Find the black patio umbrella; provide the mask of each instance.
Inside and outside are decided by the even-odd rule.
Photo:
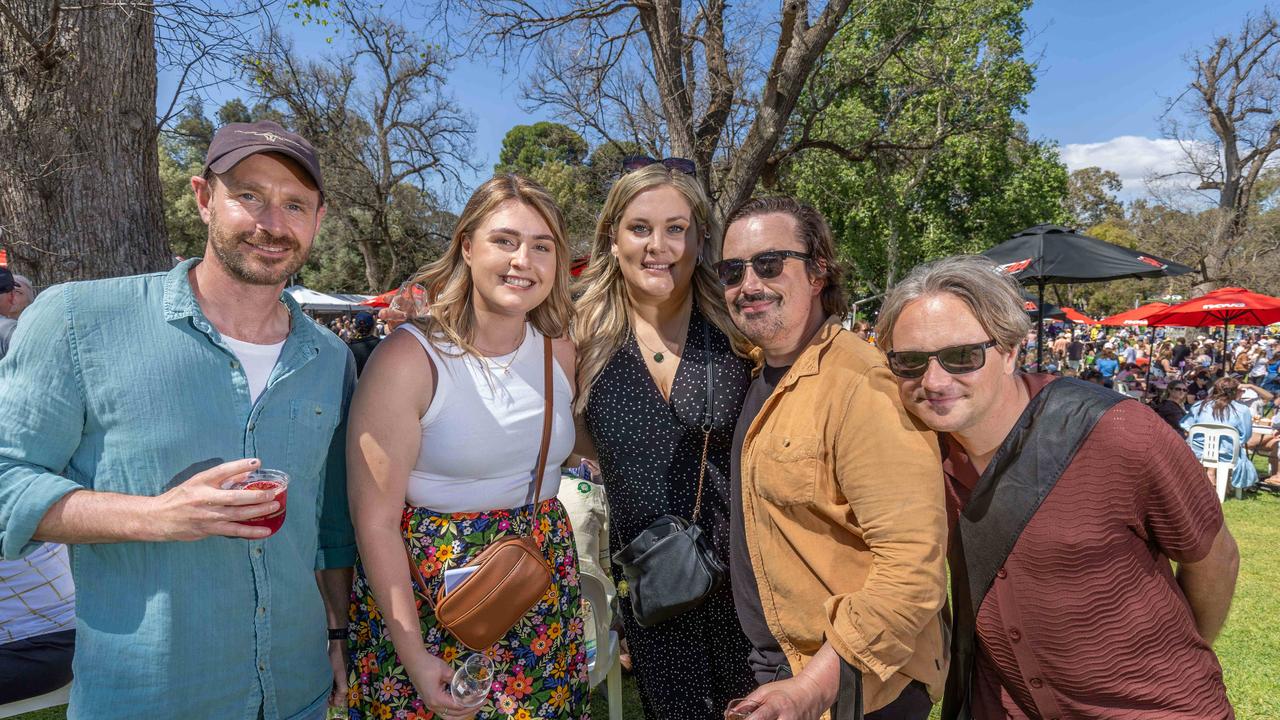
[[[1146,278],[1176,276],[1192,272],[1192,268],[1140,251],[1112,244],[1057,225],[1038,225],[1017,233],[1009,240],[985,251],[981,254],[996,262],[1002,271],[1015,277],[1022,285],[1037,285],[1039,304],[1043,306],[1044,288],[1046,284],[1060,283],[1065,284],[1099,282],[1125,278]],[[1037,368],[1041,362],[1043,342],[1042,322],[1044,315],[1037,315]]]

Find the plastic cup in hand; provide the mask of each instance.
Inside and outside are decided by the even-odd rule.
[[[426,311],[426,292],[423,286],[413,282],[405,282],[399,288],[389,305],[390,309],[403,313],[407,319],[411,320],[424,315]]]
[[[494,670],[492,662],[488,657],[480,654],[472,654],[456,671],[450,684],[450,691],[454,700],[468,709],[478,708],[487,700],[494,680]]]
[[[287,500],[287,490],[290,479],[289,475],[283,471],[267,469],[261,469],[250,472],[244,479],[224,484],[222,489],[247,490],[277,490],[275,499],[280,505],[278,511],[272,514],[240,522],[240,524],[252,526],[265,527],[273,534],[279,530],[285,520]]]
[[[730,701],[724,713],[725,720],[745,720],[749,717],[751,713],[759,707],[759,703],[753,700],[749,700],[746,698],[741,698]]]

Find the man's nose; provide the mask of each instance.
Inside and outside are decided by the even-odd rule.
[[[255,221],[259,228],[273,236],[279,236],[287,234],[288,230],[287,217],[283,209],[273,203],[269,203],[256,214]]]
[[[924,374],[921,378],[921,386],[928,391],[938,391],[943,389],[951,383],[952,379],[950,374],[941,366],[936,357],[930,357]]]
[[[751,263],[747,262],[744,268],[743,277],[741,284],[742,292],[750,294],[766,291],[762,280],[756,273]]]

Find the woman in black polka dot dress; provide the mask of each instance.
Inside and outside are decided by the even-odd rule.
[[[719,254],[708,233],[709,203],[696,180],[676,169],[654,164],[623,176],[612,189],[601,214],[591,260],[581,279],[574,333],[579,345],[580,451],[598,458],[609,501],[611,546],[617,551],[662,514],[691,518],[696,500],[707,400],[707,362],[712,366],[712,429],[698,525],[727,566],[729,555],[729,459],[734,427],[751,378],[751,363],[742,356],[747,347],[724,310],[722,291],[711,266]],[[746,695],[756,688],[746,659],[751,648],[738,623],[728,582],[701,606],[652,628],[637,625],[627,597],[621,597],[621,615],[647,720],[720,720],[729,701]]]

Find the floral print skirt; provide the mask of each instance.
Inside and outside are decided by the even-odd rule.
[[[539,543],[553,570],[553,582],[545,595],[501,641],[483,651],[494,662],[496,674],[492,692],[476,718],[589,720],[589,695],[576,553],[569,519],[558,499],[540,502],[535,515],[525,511],[532,507],[474,513],[440,514],[424,508],[406,506],[400,527],[433,597],[443,580],[444,570],[463,566],[495,540],[521,531],[529,534]],[[428,719],[434,717],[419,697],[398,658],[373,597],[361,564],[357,564],[352,594],[348,645],[349,679],[348,703],[350,720]],[[429,607],[418,597],[422,638],[427,650],[456,668],[473,652],[438,624]],[[537,519],[530,533],[528,526],[532,517]]]

